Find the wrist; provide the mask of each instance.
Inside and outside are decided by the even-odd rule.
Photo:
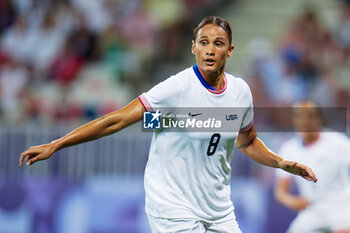
[[[296,162],[291,161],[283,159],[284,158],[279,157],[278,164],[278,168],[279,168],[288,172],[290,172],[289,170],[294,166]]]
[[[284,168],[285,160],[280,157],[277,156],[276,161],[277,165],[276,168],[284,169],[282,168]]]
[[[62,144],[59,139],[53,141],[52,142],[51,140],[50,145],[53,150],[53,152],[56,152],[61,149],[61,144]]]

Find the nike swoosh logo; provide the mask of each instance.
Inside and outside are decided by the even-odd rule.
[[[188,116],[193,117],[197,116],[202,114],[203,113],[199,113],[191,114],[191,112],[189,112]]]

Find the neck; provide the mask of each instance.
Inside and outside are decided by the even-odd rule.
[[[223,74],[224,76],[224,65],[223,67],[216,71],[212,72],[206,72],[202,70],[199,67],[199,70],[202,76],[207,83],[211,86],[216,89],[219,89],[223,87],[224,83]]]
[[[320,137],[320,133],[318,132],[314,133],[304,133],[303,136],[303,144],[307,146],[312,144],[316,142],[319,138]]]

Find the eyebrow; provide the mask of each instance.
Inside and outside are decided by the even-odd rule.
[[[214,39],[219,40],[225,40],[225,38],[223,37],[217,37]],[[206,39],[210,37],[207,36],[200,36],[199,39]]]

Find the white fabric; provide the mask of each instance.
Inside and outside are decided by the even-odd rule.
[[[348,138],[340,133],[332,132],[320,133],[320,138],[313,144],[308,146],[304,146],[300,138],[296,137],[285,143],[281,148],[280,155],[286,159],[296,161],[310,167],[315,173],[318,178],[318,182],[314,183],[307,181],[300,177],[295,177],[298,188],[301,196],[306,198],[312,203],[308,208],[300,213],[291,225],[290,232],[314,232],[315,229],[328,227],[334,230],[338,227],[342,227],[347,226],[350,230],[350,142]],[[278,171],[278,176],[282,178],[293,178],[290,174],[283,171]]]
[[[169,219],[159,218],[148,215],[148,219],[153,233],[171,233],[175,232],[190,233],[242,233],[235,218],[227,220],[217,223],[212,223],[195,219]]]
[[[154,86],[150,91],[142,94],[139,98],[147,110],[155,110],[164,107],[242,107],[247,110],[238,115],[239,126],[231,132],[220,132],[221,137],[214,155],[207,156],[208,145],[213,133],[185,132],[170,132],[162,131],[154,133],[145,174],[146,212],[151,216],[163,218],[180,218],[201,219],[209,221],[218,221],[228,216],[233,219],[233,207],[230,197],[231,160],[236,138],[240,129],[248,127],[253,121],[252,97],[249,87],[242,79],[226,74],[227,88],[219,94],[212,93],[202,85],[191,67]]]

